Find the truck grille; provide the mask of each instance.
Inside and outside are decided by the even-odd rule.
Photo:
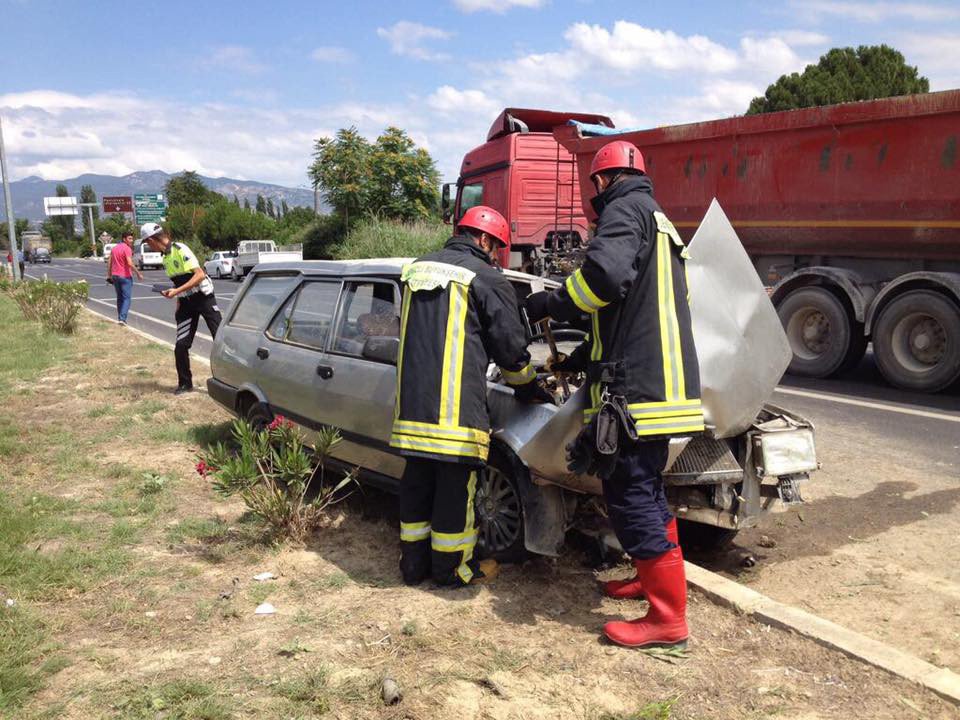
[[[701,436],[690,441],[670,469],[664,473],[664,482],[668,485],[698,485],[740,481],[744,473],[726,442]]]

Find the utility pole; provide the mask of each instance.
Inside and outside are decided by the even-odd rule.
[[[15,229],[15,220],[14,216],[8,176],[5,149],[3,140],[2,125],[2,119],[0,119],[0,172],[2,172],[2,180],[4,191],[5,204],[8,226],[8,233],[10,249],[11,265],[11,269],[14,280],[21,280],[19,268],[19,252]]]

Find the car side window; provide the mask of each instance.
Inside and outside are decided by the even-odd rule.
[[[230,325],[257,329],[261,327],[287,295],[299,279],[299,275],[268,275],[258,274],[253,277],[250,285],[242,296],[236,309],[230,319]]]
[[[319,350],[325,349],[330,332],[340,292],[341,283],[328,281],[311,281],[305,283],[291,301],[278,315],[271,326],[269,334],[277,339]]]
[[[400,326],[399,309],[394,283],[380,281],[353,281],[346,283],[339,323],[332,347],[335,352],[361,357],[367,339],[371,337],[399,337]]]

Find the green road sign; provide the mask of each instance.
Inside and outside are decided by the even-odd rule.
[[[167,203],[163,194],[136,194],[134,197],[135,219],[137,225],[148,222],[162,222],[166,219]]]

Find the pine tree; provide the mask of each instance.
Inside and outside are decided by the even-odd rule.
[[[257,213],[262,214],[266,214],[266,200],[262,195],[258,194],[256,201],[256,209]]]
[[[80,203],[97,203],[97,196],[91,185],[82,185],[80,193]],[[90,228],[89,212],[87,208],[80,208],[81,217],[84,229],[84,234],[85,238],[89,236]],[[92,207],[94,221],[99,220],[99,207]]]
[[[289,211],[289,207],[287,202],[284,198],[281,201],[281,208],[282,216],[286,216],[287,215]]]
[[[251,207],[250,203],[248,198],[245,197],[243,202],[243,206],[244,210],[249,211],[250,211]]]
[[[273,201],[270,197],[267,201],[267,215],[272,218],[275,218],[275,211]]]
[[[239,199],[237,194],[235,192],[233,196],[233,201],[235,205],[239,207],[240,205]]]

